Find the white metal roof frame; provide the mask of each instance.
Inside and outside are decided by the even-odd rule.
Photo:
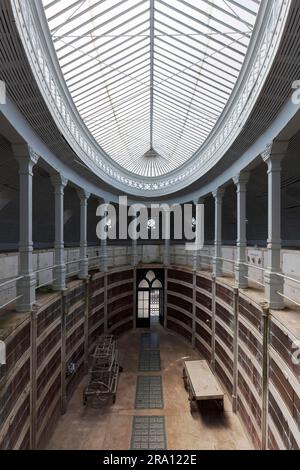
[[[242,67],[260,5],[259,0],[80,0],[42,0],[60,65],[73,100],[83,120],[95,139],[108,155],[126,169],[144,177],[153,177],[165,174],[179,167],[193,156],[205,141],[213,129],[229,99]],[[152,161],[149,165],[149,148],[156,151],[151,157]]]

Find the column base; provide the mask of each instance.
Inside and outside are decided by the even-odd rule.
[[[237,411],[237,397],[234,395],[232,395],[232,409],[233,413],[235,413],[236,415]]]
[[[104,260],[102,257],[101,261],[100,266],[99,268],[100,272],[107,272],[108,270],[108,265],[106,257]]]
[[[32,311],[36,298],[35,287],[36,289],[36,277],[34,273],[24,275],[24,277],[17,282],[17,295],[21,297],[17,301],[16,310],[19,312],[28,312]]]
[[[66,287],[66,269],[65,265],[59,265],[53,269],[53,275],[54,281],[52,287],[53,290],[56,291],[61,291],[65,289]]]
[[[213,269],[213,275],[216,277],[221,277],[222,275],[222,261],[218,259],[214,258],[213,259],[212,265]]]
[[[248,288],[248,280],[245,276],[249,275],[248,274],[248,270],[246,266],[244,264],[237,262],[235,265],[235,278],[236,286],[241,289],[245,289]]]
[[[192,267],[193,271],[197,271],[199,263],[199,256],[198,252],[197,252],[193,254]]]
[[[88,259],[84,260],[83,259],[80,263],[79,274],[79,279],[87,279],[88,277]]]
[[[266,299],[269,305],[270,309],[278,310],[282,310],[284,307],[284,298],[277,293],[283,294],[284,286],[284,279],[275,273],[269,271],[265,271],[265,277],[264,275],[265,285],[265,291]]]
[[[134,267],[138,264],[138,258],[137,254],[132,254],[131,259],[131,266]]]
[[[165,267],[166,267],[170,266],[170,257],[164,257],[163,263]]]

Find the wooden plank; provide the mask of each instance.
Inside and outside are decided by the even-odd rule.
[[[224,394],[217,381],[205,360],[198,360],[194,361],[185,361],[184,366],[186,373],[188,379],[192,388],[193,397],[197,400],[205,400],[222,399],[224,398]]]

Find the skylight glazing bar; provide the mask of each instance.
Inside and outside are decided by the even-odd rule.
[[[253,30],[260,1],[254,0],[42,0],[46,13],[60,65],[75,104],[87,127],[106,153],[120,165],[141,176],[154,177],[176,169],[194,155],[210,134],[221,114],[233,90],[241,69]],[[149,148],[154,151],[149,157]]]
[[[79,25],[66,32],[63,36],[71,35],[80,29],[84,28],[85,26],[94,25],[96,20],[100,18],[114,10],[124,5],[124,0],[120,0],[117,4],[111,6],[104,11],[100,11],[97,15],[93,16],[93,20],[91,24],[90,19],[85,21]],[[129,7],[123,11],[118,11],[117,13],[120,18],[145,3],[145,0],[141,0],[140,2]],[[94,26],[85,32],[84,36],[92,36],[93,33],[99,29],[99,26]],[[69,46],[79,41],[79,40],[83,36],[82,35],[73,38],[68,44]],[[101,28],[111,23],[112,19],[110,18],[105,21],[101,24]],[[61,47],[57,47],[57,53],[59,54]],[[58,39],[54,39],[54,43],[59,40]]]
[[[153,147],[153,119],[154,99],[154,14],[155,16],[154,1],[156,0],[150,0],[150,149],[154,148]]]
[[[190,21],[195,21],[195,18],[183,11],[178,10],[178,9],[173,6],[167,4],[162,0],[156,0],[159,4],[164,5],[164,6],[169,8],[178,14],[180,14],[185,17]],[[240,55],[242,61],[244,58],[244,54],[239,51],[228,44],[226,47],[231,51]],[[212,34],[209,38],[209,39],[217,44],[224,46],[223,45],[225,44],[220,41],[216,39]],[[212,31],[220,35],[222,34],[220,31],[210,26],[211,31]],[[207,34],[201,32],[200,28],[197,33],[200,34],[206,38],[207,39],[208,38]],[[237,43],[238,44],[244,48],[244,44],[240,43],[239,40],[234,40],[233,43]],[[204,23],[198,20],[196,21],[204,27],[204,28],[208,26]],[[176,20],[175,21],[184,26],[184,23],[176,18]],[[172,18],[164,12],[163,14],[167,17]],[[192,29],[197,32],[197,30],[193,28],[189,25],[189,28]]]

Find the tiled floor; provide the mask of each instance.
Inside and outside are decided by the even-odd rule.
[[[141,336],[141,350],[152,350],[160,349],[159,333],[155,332],[156,331],[150,332],[152,331],[145,333],[144,332]]]
[[[142,350],[140,351],[139,362],[139,371],[150,372],[159,371],[161,370],[160,351],[158,350]]]
[[[131,445],[131,449],[135,450],[139,449],[140,450],[152,449],[159,450],[165,450],[167,445],[166,442],[165,421],[165,417],[161,416],[152,416],[148,417],[136,416],[133,419],[133,429]]]
[[[163,408],[163,401],[162,378],[159,376],[138,376],[137,381],[137,387],[135,404],[135,408],[140,409],[158,409]]]
[[[252,449],[251,445],[243,430],[238,418],[231,412],[231,404],[226,396],[225,401],[225,411],[223,415],[212,409],[204,411],[195,411],[191,415],[187,393],[184,388],[182,377],[182,368],[183,360],[190,358],[199,358],[199,355],[176,336],[165,331],[161,327],[157,326],[160,336],[161,372],[163,381],[164,409],[143,410],[135,409],[135,400],[137,375],[142,375],[138,370],[139,356],[142,330],[132,331],[122,337],[118,342],[120,353],[120,362],[124,369],[120,377],[116,403],[112,406],[102,409],[83,408],[82,403],[82,392],[86,382],[85,379],[79,386],[69,404],[67,413],[60,418],[56,429],[48,445],[48,449],[65,449],[126,450],[131,447],[131,440],[133,416],[164,416],[168,450],[183,449],[187,450],[216,449]],[[159,375],[156,371],[152,373],[148,372],[144,375]]]

